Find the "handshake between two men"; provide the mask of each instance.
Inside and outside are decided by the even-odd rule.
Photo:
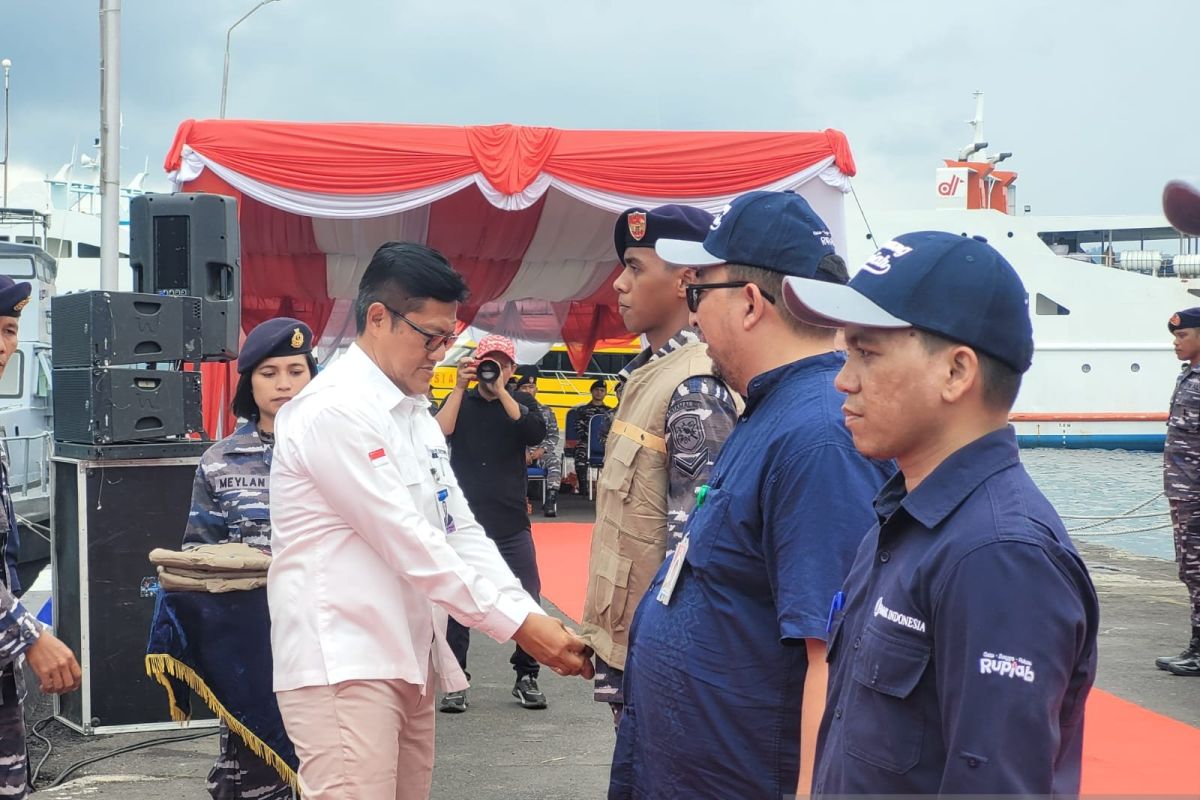
[[[513,641],[537,661],[549,667],[556,673],[563,676],[578,675],[588,680],[593,679],[592,650],[575,632],[571,630],[559,619],[546,615],[530,614],[513,636]]]

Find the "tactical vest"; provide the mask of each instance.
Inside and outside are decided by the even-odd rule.
[[[705,343],[693,342],[635,369],[626,384],[606,442],[604,465],[597,483],[595,525],[592,537],[588,587],[584,607],[581,635],[605,662],[616,669],[624,670],[628,645],[628,630],[638,604],[661,566],[666,553],[668,476],[667,451],[665,436],[667,408],[677,387],[690,377],[714,374]]]

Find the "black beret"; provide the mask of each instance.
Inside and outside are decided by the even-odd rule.
[[[19,317],[23,308],[28,304],[31,292],[31,284],[27,282],[15,282],[10,276],[0,275],[0,316],[7,317]]]
[[[309,354],[313,348],[313,334],[308,325],[294,318],[280,317],[263,322],[254,328],[247,336],[242,346],[238,360],[238,373],[246,373],[251,371],[265,359],[274,357]]]
[[[518,388],[527,385],[536,385],[539,374],[539,368],[535,365],[518,367],[518,380],[517,384]]]
[[[689,206],[671,204],[648,210],[637,208],[628,209],[618,217],[614,230],[614,244],[619,259],[623,265],[625,249],[632,247],[642,247],[653,248],[657,240],[665,238],[699,242],[704,240],[710,229],[714,219],[713,215],[701,209]]]
[[[1178,329],[1195,328],[1200,328],[1200,307],[1194,307],[1188,309],[1182,310],[1174,314],[1170,319],[1168,325],[1169,331],[1173,332]]]
[[[606,392],[608,388],[606,382],[602,379],[598,379],[591,384],[589,391],[593,391],[597,389],[604,389]]]

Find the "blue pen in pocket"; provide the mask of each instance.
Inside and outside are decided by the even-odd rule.
[[[843,591],[837,591],[833,597],[827,621],[826,633],[832,632],[834,619],[836,614],[843,609],[845,602],[845,595]]]

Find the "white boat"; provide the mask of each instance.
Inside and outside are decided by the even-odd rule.
[[[1178,233],[1163,216],[1038,216],[1016,213],[1015,173],[995,168],[1008,154],[989,156],[982,135],[982,97],[978,92],[974,142],[938,171],[930,209],[897,211],[848,220],[851,269],[864,262],[879,244],[907,231],[938,230],[984,236],[1015,267],[1028,291],[1035,342],[1033,366],[1025,377],[1012,417],[1021,446],[1163,449],[1168,403],[1181,367],[1174,354],[1166,322],[1176,310],[1200,305],[1200,239]]]

